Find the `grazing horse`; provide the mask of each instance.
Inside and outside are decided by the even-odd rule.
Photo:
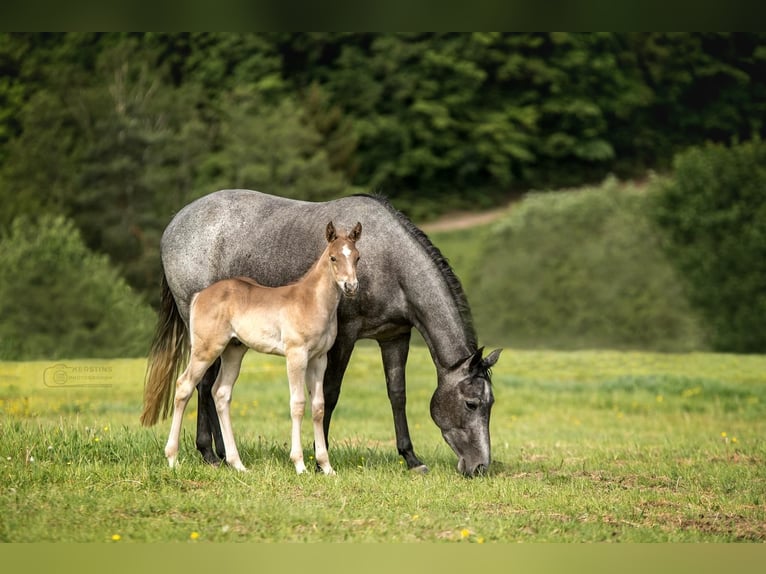
[[[218,280],[238,276],[250,276],[263,285],[282,285],[301,277],[323,250],[320,222],[331,220],[345,227],[364,220],[365,233],[359,244],[364,256],[357,270],[361,288],[354,299],[342,299],[338,309],[338,334],[329,354],[324,383],[325,403],[324,430],[327,439],[331,417],[340,393],[341,383],[356,341],[365,338],[377,340],[381,350],[388,395],[392,407],[397,448],[410,470],[428,470],[414,452],[407,421],[405,371],[412,327],[421,332],[436,367],[437,387],[431,401],[431,416],[458,458],[458,469],[469,477],[482,472],[490,466],[490,412],[494,400],[489,370],[499,358],[499,349],[483,358],[462,287],[446,260],[421,230],[383,198],[368,195],[352,196],[326,202],[297,201],[247,190],[222,190],[203,197],[182,208],[168,225],[160,242],[163,268],[162,294],[158,325],[149,358],[142,423],[150,425],[169,412],[171,399],[166,379],[175,380],[188,344],[187,326],[192,295]],[[215,364],[199,383],[197,447],[207,462],[214,464],[219,460],[213,449],[213,434],[219,456],[225,457],[211,391],[216,375]]]
[[[355,245],[361,234],[361,224],[357,223],[348,236],[337,234],[331,221],[326,228],[327,246],[317,261],[298,282],[280,287],[265,287],[248,278],[232,278],[217,282],[193,296],[190,308],[191,347],[189,364],[176,383],[173,418],[165,453],[171,467],[176,463],[183,412],[194,388],[211,365],[221,357],[220,371],[212,390],[223,437],[227,463],[239,471],[246,470],[240,459],[232,431],[229,408],[233,386],[240,371],[242,360],[249,347],[262,353],[286,356],[292,424],[290,457],[298,474],[306,471],[300,437],[300,428],[305,406],[303,387],[305,383],[310,398],[315,439],[316,462],[325,474],[335,474],[330,464],[323,429],[324,407],[323,381],[328,352],[335,340],[337,329],[337,308],[342,294],[353,297],[358,287],[356,268],[359,256]]]

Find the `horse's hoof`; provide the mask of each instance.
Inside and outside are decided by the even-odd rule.
[[[205,463],[209,465],[214,467],[218,467],[221,465],[222,459],[220,459],[214,455],[210,454],[212,455],[203,455],[203,459]]]
[[[424,464],[411,468],[410,471],[415,474],[426,474],[429,472],[429,468]]]

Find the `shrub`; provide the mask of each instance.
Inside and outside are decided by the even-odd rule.
[[[710,145],[690,149],[676,157],[674,164],[674,177],[662,182],[654,210],[655,218],[666,232],[668,253],[681,272],[689,293],[689,298],[710,327],[712,345],[716,350],[742,352],[766,352],[766,188],[766,143],[759,140],[727,147],[720,145]]]
[[[17,360],[44,358],[52,359],[68,357],[129,357],[143,355],[148,347],[154,319],[151,309],[136,295],[104,256],[89,251],[73,223],[61,216],[44,215],[36,223],[25,217],[15,219],[7,235],[0,240],[0,327],[0,359]]]
[[[610,182],[600,188],[566,192],[529,195],[502,220],[493,225],[485,235],[480,258],[474,258],[470,269],[460,271],[482,338],[521,347],[584,348],[590,347],[633,348],[680,351],[704,347],[701,329],[685,298],[676,273],[661,249],[655,227],[648,214],[648,192]]]

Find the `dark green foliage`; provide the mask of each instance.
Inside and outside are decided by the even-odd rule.
[[[609,173],[624,179],[669,169],[674,153],[707,140],[726,143],[766,136],[766,33],[261,33],[0,33],[0,231],[7,231],[16,217],[59,213],[75,223],[89,249],[106,254],[122,276],[151,302],[157,298],[160,234],[174,213],[189,201],[218,188],[239,186],[302,199],[322,200],[357,191],[379,191],[419,222],[449,210],[486,208],[528,191],[601,182]]]
[[[673,153],[707,139],[720,141],[764,135],[766,108],[766,35],[754,33],[463,33],[441,34],[272,33],[250,34],[201,33],[2,34],[0,43],[0,167],[5,183],[0,194],[14,197],[5,224],[16,214],[33,212],[40,204],[74,204],[77,195],[146,197],[145,222],[128,212],[111,235],[131,245],[124,254],[80,220],[80,206],[63,209],[82,226],[90,247],[108,252],[126,271],[132,284],[144,288],[151,259],[138,236],[150,242],[172,213],[189,199],[242,180],[267,191],[325,198],[350,185],[382,191],[413,215],[426,218],[449,208],[486,205],[520,190],[597,182],[611,172],[621,177],[643,175],[648,168],[667,168]],[[293,154],[277,169],[259,146],[276,140],[271,156]],[[319,177],[318,190],[306,182]],[[90,198],[86,210],[100,203]]]
[[[333,170],[330,158],[322,145],[323,138],[317,128],[311,124],[302,107],[290,98],[286,97],[276,104],[268,105],[255,91],[242,89],[233,91],[222,103],[223,120],[220,135],[221,148],[204,161],[203,175],[211,184],[210,189],[233,188],[254,189],[290,198],[318,201],[336,198],[351,190],[342,173]],[[316,119],[322,111],[316,110]]]
[[[154,319],[152,311],[130,288],[111,265],[105,256],[92,253],[85,246],[75,225],[62,217],[44,216],[36,222],[21,217],[14,221],[8,234],[0,240],[0,333],[0,360],[48,359],[82,357],[131,357],[144,355],[149,345]]]
[[[529,195],[505,217],[471,243],[473,259],[459,258],[454,262],[466,288],[481,339],[517,347],[590,348],[628,348],[681,351],[704,347],[700,324],[690,310],[676,273],[664,256],[647,209],[648,192],[622,187],[611,181],[601,188],[553,194]]]
[[[108,254],[119,266],[131,284],[142,290],[153,289],[157,281],[159,236],[171,213],[195,196],[195,167],[210,151],[207,131],[195,109],[195,93],[190,90],[181,91],[172,87],[160,71],[154,68],[155,56],[131,38],[114,46],[105,46],[95,59],[91,73],[86,75],[80,67],[63,64],[51,77],[51,84],[34,92],[24,107],[21,118],[24,131],[7,146],[9,159],[0,178],[0,195],[8,207],[1,216],[5,225],[18,215],[35,215],[40,212],[63,213],[75,221],[89,248]]]
[[[663,182],[656,206],[656,216],[661,226],[666,230],[669,241],[668,251],[682,272],[691,300],[705,318],[710,327],[713,346],[718,350],[744,352],[766,352],[766,327],[763,320],[766,312],[766,142],[754,141],[728,147],[713,145],[691,149],[679,156],[674,163],[674,177]]]

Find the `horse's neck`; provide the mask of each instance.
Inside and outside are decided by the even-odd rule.
[[[473,353],[477,346],[472,325],[467,323],[461,311],[460,305],[443,275],[429,259],[425,264],[434,266],[433,272],[409,273],[406,297],[413,311],[413,322],[427,344],[438,371],[444,372]]]

